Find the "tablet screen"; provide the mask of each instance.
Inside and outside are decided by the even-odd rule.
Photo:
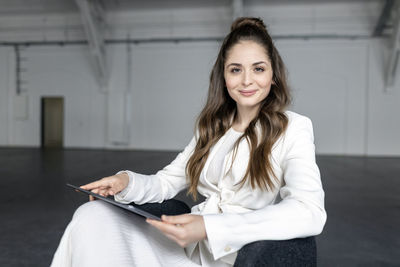
[[[124,204],[116,201],[115,200],[110,198],[104,197],[100,195],[71,184],[65,184],[68,186],[74,189],[87,194],[93,196],[98,199],[105,201],[111,204],[119,207],[129,211],[143,217],[157,220],[161,220],[161,218],[155,215],[141,209],[139,207],[128,204]]]

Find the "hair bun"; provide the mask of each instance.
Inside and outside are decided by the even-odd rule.
[[[237,29],[238,28],[245,26],[254,26],[265,31],[266,31],[266,27],[262,19],[253,17],[239,17],[232,23],[231,27],[231,31],[233,31]]]

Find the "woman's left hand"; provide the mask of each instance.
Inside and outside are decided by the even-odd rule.
[[[182,214],[184,215],[170,216],[162,215],[161,220],[163,221],[159,221],[150,219],[146,219],[146,222],[157,228],[159,230],[170,239],[174,241],[182,247],[186,247],[188,244],[202,240],[206,238],[206,232],[203,217],[204,216],[188,214]]]

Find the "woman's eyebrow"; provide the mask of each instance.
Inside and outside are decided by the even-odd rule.
[[[260,62],[256,62],[252,64],[253,66],[264,63],[264,64],[268,65],[267,62],[263,61],[258,61]],[[227,67],[232,66],[230,65],[237,66],[242,66],[242,64],[238,63],[229,63],[231,64],[227,65]]]
[[[264,64],[268,65],[267,62],[263,61],[258,61],[260,62],[256,62],[251,65],[256,65],[264,63]]]

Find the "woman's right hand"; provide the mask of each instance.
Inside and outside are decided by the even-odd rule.
[[[82,186],[80,187],[84,189],[100,195],[106,197],[110,195],[114,195],[120,192],[128,186],[129,182],[129,177],[127,173],[121,173],[112,176],[106,177],[103,178],[94,182]],[[90,202],[91,201],[96,199],[94,197],[90,195],[89,198]]]

